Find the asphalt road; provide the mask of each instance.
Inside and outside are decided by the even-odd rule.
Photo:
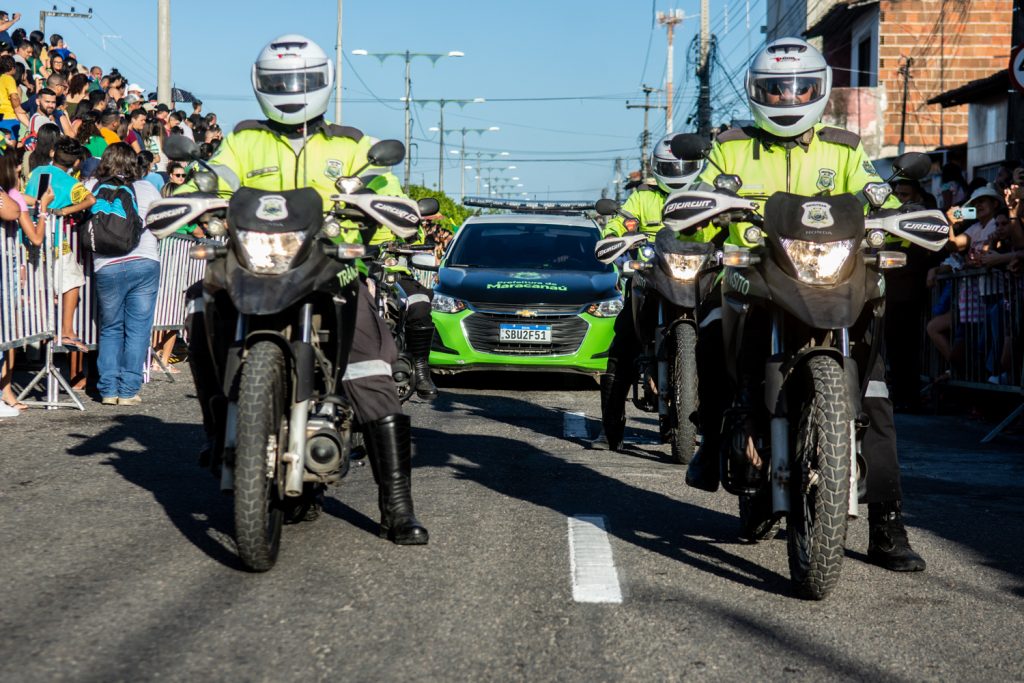
[[[432,534],[429,547],[396,547],[376,537],[376,494],[368,467],[358,467],[331,495],[321,520],[287,528],[277,567],[262,576],[242,572],[233,548],[230,502],[193,459],[202,435],[188,380],[150,383],[139,408],[105,407],[89,401],[86,412],[36,410],[0,425],[0,681],[186,681],[725,680],[1018,681],[1024,679],[1024,456],[1020,435],[978,446],[984,426],[966,420],[931,417],[899,418],[908,525],[914,545],[930,563],[926,573],[900,576],[866,564],[867,520],[852,521],[841,583],[828,600],[813,604],[790,594],[784,535],[752,546],[736,540],[735,498],[686,489],[681,467],[668,464],[649,416],[631,415],[632,451],[612,454],[591,440],[599,434],[597,385],[584,377],[516,374],[467,377],[448,384],[433,406],[414,402],[414,490],[418,514]]]

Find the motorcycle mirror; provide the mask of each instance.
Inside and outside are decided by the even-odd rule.
[[[424,217],[428,216],[432,216],[440,212],[440,206],[437,199],[430,197],[425,197],[417,200],[420,215]]]
[[[176,161],[192,161],[200,158],[199,148],[197,144],[192,140],[183,135],[171,135],[166,138],[163,144],[163,153],[170,159]]]
[[[599,215],[612,216],[618,212],[619,204],[613,200],[608,198],[602,198],[595,203],[595,209]]]
[[[433,253],[419,253],[411,256],[410,261],[413,268],[426,271],[438,271],[438,266],[436,258]]]
[[[214,173],[207,171],[198,171],[192,176],[197,188],[201,192],[215,194],[218,192],[218,179]]]
[[[704,159],[710,151],[711,147],[711,141],[704,136],[692,133],[675,135],[670,144],[671,151],[677,158],[690,161]]]
[[[893,164],[894,177],[899,177],[914,180],[920,180],[929,174],[931,170],[931,160],[928,155],[920,152],[908,152],[896,158]]]
[[[374,166],[387,167],[393,166],[401,162],[405,157],[405,146],[399,140],[381,140],[372,146],[368,152],[367,157],[370,164]]]

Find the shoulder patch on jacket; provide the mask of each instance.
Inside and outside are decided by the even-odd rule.
[[[843,145],[855,149],[860,145],[861,139],[858,135],[845,129],[830,127],[823,127],[817,131],[817,137],[823,141]]]
[[[716,141],[721,143],[726,142],[751,139],[754,135],[746,128],[740,128],[734,127],[723,132],[716,136]]]
[[[323,129],[324,133],[329,137],[348,137],[358,142],[364,135],[360,130],[354,127],[335,124],[324,124]]]
[[[263,130],[273,132],[268,125],[267,121],[257,120],[243,120],[237,124],[233,130],[234,134],[246,130]]]

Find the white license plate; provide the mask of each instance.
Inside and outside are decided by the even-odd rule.
[[[499,342],[530,343],[551,343],[551,326],[545,325],[503,324],[499,326]]]

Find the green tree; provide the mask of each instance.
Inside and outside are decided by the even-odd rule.
[[[411,184],[406,191],[409,197],[416,200],[427,197],[431,197],[437,200],[440,206],[440,211],[451,223],[451,228],[453,232],[458,229],[465,220],[476,212],[457,203],[444,193],[418,185]]]

